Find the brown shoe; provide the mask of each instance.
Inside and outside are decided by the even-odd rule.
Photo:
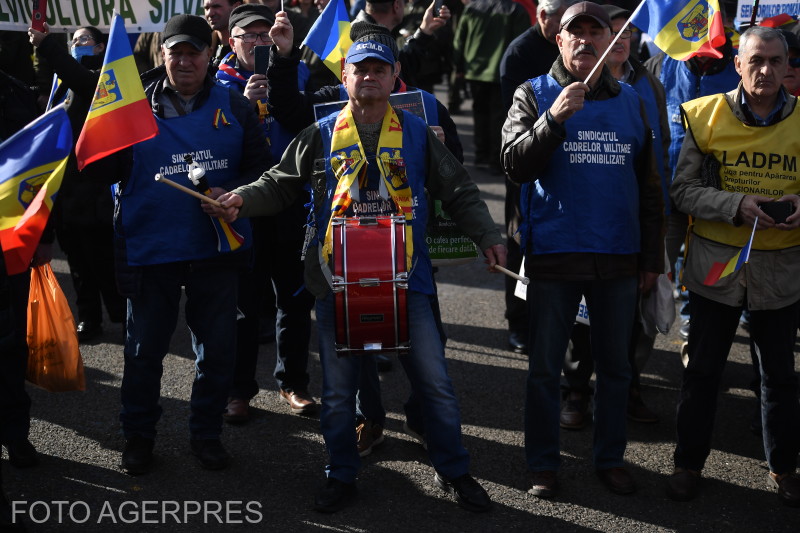
[[[782,475],[778,475],[770,472],[768,476],[772,486],[777,489],[779,499],[786,505],[793,507],[800,507],[800,477],[795,473],[787,473]]]
[[[637,489],[635,481],[624,467],[615,467],[607,469],[598,469],[597,474],[600,479],[609,490],[614,493],[623,495],[634,493]]]
[[[588,424],[590,419],[589,406],[589,396],[583,393],[574,391],[570,391],[562,403],[560,414],[560,427],[565,429],[574,430],[579,430],[584,428]]]
[[[648,408],[643,401],[640,392],[638,388],[631,388],[629,392],[627,415],[630,420],[641,423],[656,423],[659,421],[659,417]]]
[[[279,393],[289,406],[293,414],[307,415],[315,413],[318,407],[317,403],[307,390],[288,390],[280,389]]]
[[[360,457],[364,457],[370,454],[374,447],[378,446],[384,442],[383,427],[379,425],[375,424],[368,420],[365,420],[356,426],[357,446],[358,452]]]
[[[667,484],[667,495],[672,499],[676,501],[689,501],[694,499],[698,495],[701,476],[699,472],[682,468],[675,468],[674,472],[669,478]]]
[[[229,398],[226,410],[223,414],[223,419],[227,422],[233,424],[240,424],[248,422],[250,418],[249,409],[249,401],[241,398]]]
[[[531,487],[528,491],[528,493],[541,498],[552,498],[555,494],[558,488],[558,481],[556,471],[538,471],[536,472],[529,472],[529,479],[531,483]]]

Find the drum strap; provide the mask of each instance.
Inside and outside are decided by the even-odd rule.
[[[332,136],[330,161],[337,183],[331,206],[331,219],[344,216],[352,202],[359,199],[360,176],[366,176],[367,158],[349,104],[337,116]],[[410,268],[413,253],[411,221],[413,216],[412,207],[412,192],[406,176],[406,166],[402,156],[403,136],[402,126],[394,109],[387,104],[379,138],[376,162],[382,178],[379,187],[379,193],[383,198],[391,197],[402,216],[406,219],[407,267]],[[329,219],[327,226],[323,251],[323,257],[328,258],[332,252],[332,226]]]

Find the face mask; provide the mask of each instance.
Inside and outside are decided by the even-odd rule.
[[[71,54],[73,58],[79,61],[81,57],[94,55],[93,48],[96,46],[92,45],[84,45],[82,46],[73,46],[71,49]]]

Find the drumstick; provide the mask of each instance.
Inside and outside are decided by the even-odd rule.
[[[510,277],[519,281],[524,285],[528,285],[530,281],[528,277],[522,276],[499,265],[495,264],[493,268],[509,276]]]
[[[197,198],[216,207],[223,207],[221,203],[198,192],[177,183],[165,177],[158,172],[155,176],[155,181],[167,184],[179,190]]]

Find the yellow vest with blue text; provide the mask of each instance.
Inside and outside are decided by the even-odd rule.
[[[684,121],[687,128],[691,130],[698,148],[705,154],[713,155],[720,164],[719,172],[722,190],[778,198],[788,194],[800,194],[800,173],[797,162],[800,151],[800,114],[796,109],[786,118],[768,126],[749,126],[740,121],[733,113],[723,93],[693,100],[682,105]],[[696,219],[694,227],[694,233],[711,240],[733,246],[745,246],[753,228],[743,225],[737,227],[725,222]],[[800,245],[800,231],[784,231],[773,228],[755,232],[752,248],[762,250],[776,250]]]

